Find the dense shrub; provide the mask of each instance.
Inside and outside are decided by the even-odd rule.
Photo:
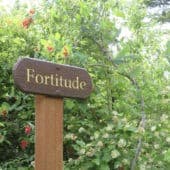
[[[145,22],[146,13],[144,4],[140,1],[117,1],[111,0],[103,1],[59,0],[61,1],[44,2],[40,7],[29,9],[22,7],[18,7],[18,10],[12,10],[10,15],[5,14],[1,17],[0,34],[0,80],[1,84],[0,97],[0,167],[3,169],[32,168],[34,157],[34,96],[20,93],[14,86],[12,76],[12,66],[19,57],[27,56],[49,60],[54,62],[75,65],[86,68],[92,77],[94,89],[90,97],[84,101],[65,99],[64,110],[64,159],[65,169],[97,170],[128,169],[168,169],[170,161],[170,153],[169,148],[170,142],[169,129],[169,90],[169,45],[165,48],[167,42],[161,39],[161,34],[153,29],[153,22],[149,23]]]

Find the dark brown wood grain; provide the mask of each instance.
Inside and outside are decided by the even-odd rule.
[[[68,65],[55,64],[50,62],[29,58],[21,58],[15,65],[13,69],[13,74],[15,85],[22,91],[28,93],[38,94],[42,94],[51,96],[62,97],[79,98],[83,98],[81,99],[88,97],[92,90],[92,84],[91,79],[89,75],[86,70],[81,68]]]

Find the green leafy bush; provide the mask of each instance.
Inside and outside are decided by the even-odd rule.
[[[111,0],[103,1],[60,0],[60,1],[43,2],[41,6],[27,11],[27,8],[20,7],[16,10],[11,11],[11,15],[4,14],[1,18],[0,33],[0,82],[1,86],[0,95],[0,169],[33,169],[34,159],[34,96],[20,93],[14,86],[12,75],[12,66],[19,57],[27,56],[44,59],[58,63],[63,63],[80,66],[86,68],[93,80],[93,91],[90,97],[84,101],[69,99],[65,99],[64,110],[64,164],[66,170],[77,169],[83,170],[142,169],[168,169],[170,137],[169,114],[169,62],[168,58],[169,44],[165,50],[166,43],[160,39],[161,34],[152,28],[154,24],[143,21],[146,15],[145,7],[142,1],[116,1]]]

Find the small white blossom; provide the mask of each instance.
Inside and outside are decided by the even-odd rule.
[[[82,127],[79,128],[79,133],[85,132],[85,129]]]
[[[166,142],[170,143],[170,137],[167,137],[166,140]]]
[[[67,128],[70,129],[74,127],[72,125],[68,125]]]
[[[97,146],[99,147],[103,147],[104,145],[102,141],[98,141]]]
[[[123,118],[122,121],[123,123],[127,123],[127,121],[128,123],[127,118]]]
[[[71,133],[70,133],[66,135],[65,138],[71,140],[76,140],[77,138],[77,136],[75,134]]]
[[[35,169],[35,161],[32,161],[31,163],[31,167],[32,165]]]
[[[168,80],[170,77],[170,72],[168,71],[164,71],[164,78]]]
[[[160,119],[163,123],[164,122],[168,119],[168,115],[164,114],[163,114]]]
[[[68,162],[72,162],[73,160],[74,159],[70,158],[69,157]]]
[[[126,141],[124,139],[120,139],[118,142],[118,147],[120,147],[121,148],[126,146]]]
[[[129,163],[130,162],[126,159],[123,159],[122,162],[124,165],[128,165]]]
[[[94,133],[94,138],[97,139],[99,138],[99,133],[97,132]]]
[[[86,156],[91,157],[95,154],[95,150],[92,148],[90,148],[88,152],[87,151]]]
[[[160,145],[159,144],[155,144],[154,147],[155,149],[159,149],[160,147]]]
[[[151,131],[155,131],[156,130],[156,126],[152,126],[151,129]]]
[[[106,138],[104,139],[109,138],[109,134],[107,133],[106,132],[103,136],[103,138]]]
[[[115,116],[119,115],[118,114],[118,112],[116,111],[112,111],[112,114]]]
[[[118,150],[113,150],[111,153],[111,157],[114,159],[120,156],[120,154]]]
[[[94,140],[94,136],[90,136],[90,140]]]
[[[81,149],[79,152],[80,156],[81,155],[85,154],[85,149]]]
[[[162,152],[163,155],[167,153],[167,150],[165,150],[163,151]]]
[[[114,123],[117,123],[119,119],[118,120],[118,116],[113,116],[112,120],[113,120]]]
[[[112,131],[113,127],[113,126],[114,125],[110,124],[106,127],[106,131]]]

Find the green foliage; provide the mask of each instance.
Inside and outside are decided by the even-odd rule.
[[[0,34],[0,82],[1,86],[0,95],[0,169],[11,169],[28,170],[33,168],[34,160],[34,109],[33,96],[24,94],[18,91],[14,86],[12,75],[12,67],[16,60],[20,57],[26,56],[45,59],[58,63],[63,63],[80,66],[86,68],[93,80],[93,91],[90,97],[84,101],[80,100],[65,99],[64,110],[64,165],[66,170],[111,170],[132,169],[133,161],[136,169],[169,169],[169,154],[170,138],[169,133],[170,127],[168,114],[170,110],[169,101],[169,94],[170,90],[169,83],[169,41],[166,49],[161,47],[167,45],[161,43],[160,35],[156,31],[152,29],[154,23],[145,23],[144,20],[146,14],[146,10],[143,2],[139,0],[123,1],[110,0],[104,1],[60,0],[47,2],[43,1],[41,7],[28,11],[26,7],[18,6],[18,10],[14,9],[10,14],[5,14],[1,17]],[[26,126],[32,129],[29,131],[25,130]],[[21,145],[22,141],[26,141],[25,146]],[[142,140],[140,148],[137,147]],[[140,153],[136,155],[138,148]],[[137,160],[133,159],[137,156]]]
[[[170,11],[166,11],[164,12],[163,12],[161,16],[159,18],[160,21],[163,22],[169,22],[170,20]]]

